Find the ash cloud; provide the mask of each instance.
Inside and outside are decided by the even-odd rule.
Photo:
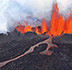
[[[25,26],[24,20],[23,22],[24,19],[29,21],[29,25],[34,26],[36,23],[36,25],[40,25],[42,23],[40,23],[42,18],[44,18],[48,21],[50,21],[51,17],[53,4],[54,0],[2,0],[0,3],[0,11],[1,9],[0,14],[0,33],[5,33],[5,32],[13,30],[18,24],[18,22],[21,22],[23,26],[24,24]],[[60,12],[58,12],[63,14],[63,16],[64,16],[68,14],[69,12],[70,14],[70,11],[68,11],[72,9],[72,0],[57,0],[57,2]]]

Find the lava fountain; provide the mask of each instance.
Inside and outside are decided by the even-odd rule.
[[[39,53],[41,54],[50,55],[54,52],[50,51],[49,52],[49,48],[53,47],[57,47],[58,49],[58,46],[52,43],[52,39],[53,37],[51,36],[58,36],[66,33],[71,34],[72,32],[72,14],[71,12],[68,18],[64,20],[62,16],[63,15],[59,15],[59,9],[57,5],[57,4],[56,2],[53,6],[53,11],[51,20],[50,24],[50,28],[48,28],[47,24],[45,19],[43,17],[42,22],[41,29],[40,29],[36,26],[35,25],[35,30],[33,30],[33,29],[29,24],[28,26],[28,22],[24,22],[26,23],[26,26],[22,26],[19,22],[19,26],[16,27],[16,28],[21,34],[25,34],[24,33],[29,31],[33,32],[32,31],[38,34],[44,34],[45,33],[50,36],[49,38],[44,41],[38,43],[30,47],[29,50],[28,50],[23,54],[17,57],[10,60],[4,61],[5,62],[0,62],[0,67],[1,67],[7,64],[8,63],[18,59],[24,56],[25,55],[30,53],[34,51],[34,48],[39,46],[41,44],[46,43],[48,45],[45,51]]]
[[[69,17],[67,17],[69,18],[64,20],[62,16],[63,15],[59,15],[59,9],[57,5],[57,4],[56,2],[53,6],[53,10],[52,17],[50,23],[50,30],[47,26],[47,24],[45,19],[43,17],[42,21],[41,30],[38,28],[36,27],[38,26],[35,26],[35,30],[34,31],[30,25],[29,26],[27,21],[26,23],[26,26],[22,26],[19,22],[20,25],[16,27],[17,30],[23,34],[26,32],[31,31],[33,31],[37,33],[38,34],[42,34],[46,32],[47,35],[52,36],[58,36],[62,34],[68,33],[68,34],[72,33],[72,13],[70,13]]]

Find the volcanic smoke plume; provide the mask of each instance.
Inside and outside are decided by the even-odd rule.
[[[30,24],[29,26],[29,22],[24,20],[24,21],[26,25],[24,27],[19,21],[18,24],[19,24],[16,28],[20,33],[24,34],[26,32],[31,31],[32,32],[33,31],[38,34],[44,34],[45,33],[50,36],[56,36],[61,35],[66,33],[71,34],[72,32],[72,13],[71,11],[67,19],[66,17],[65,20],[61,14],[59,14],[59,9],[57,3],[54,3],[53,6],[52,15],[50,23],[50,27],[48,27],[47,23],[44,17],[41,22],[40,28],[36,27],[38,26],[36,24],[33,30],[33,26],[32,28]]]
[[[32,26],[39,25],[37,26],[41,25],[41,21],[44,17],[45,18],[48,25],[49,25],[49,24],[51,20],[53,7],[54,0],[35,0],[37,1],[33,0],[20,0],[22,1],[18,0],[4,0],[0,1],[0,27],[1,25],[0,29],[0,33],[3,33],[1,32],[6,33],[8,31],[12,31],[18,24],[18,22],[21,22],[22,25],[26,25],[25,24],[23,20],[28,20],[29,21],[29,25]],[[67,17],[68,17],[70,13],[70,11],[72,8],[72,0],[57,0],[57,2],[59,10],[59,14],[60,14],[64,17],[62,18]]]
[[[0,70],[71,70],[72,68],[72,18],[71,3],[72,1],[64,0],[56,0],[58,1],[50,0],[30,0],[4,0],[0,2],[2,3],[1,12],[1,21],[0,34],[1,32],[0,37]],[[6,31],[7,33],[7,35],[2,33],[5,33]],[[8,31],[12,31],[11,32],[7,32]]]

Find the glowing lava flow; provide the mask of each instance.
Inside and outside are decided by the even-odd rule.
[[[23,54],[17,57],[10,60],[4,61],[5,62],[0,62],[0,68],[8,63],[16,60],[24,56],[25,55],[30,53],[34,51],[34,48],[39,46],[41,44],[46,43],[48,45],[46,50],[39,53],[42,54],[50,55],[54,52],[48,50],[52,47],[57,47],[58,49],[58,46],[52,43],[52,38],[54,37],[49,37],[49,38],[45,40],[34,45],[29,48],[29,50],[28,50]]]
[[[59,10],[57,4],[54,4],[53,8],[53,12],[52,17],[50,24],[50,29],[48,32],[47,23],[46,25],[46,20],[44,19],[42,19],[42,24],[40,33],[39,30],[36,26],[35,29],[36,27],[35,32],[38,34],[43,34],[45,31],[47,34],[48,35],[53,36],[51,35],[56,36],[66,33],[70,33],[68,34],[72,33],[72,14],[70,14],[70,15],[66,21],[65,21],[61,15],[59,15]],[[42,52],[39,53],[42,54],[51,55],[52,53],[52,51],[49,51],[49,48],[54,46],[58,48],[58,46],[52,43],[52,37],[49,38],[44,41],[38,43],[33,46],[30,47],[28,51],[27,51],[23,54],[17,57],[10,60],[4,61],[5,62],[0,62],[0,67],[1,67],[8,63],[18,59],[24,56],[25,55],[30,53],[34,51],[34,48],[39,46],[40,44],[45,43],[48,45],[46,50]],[[17,30],[23,34],[26,32],[31,31],[33,31],[31,26],[29,24],[28,26],[28,22],[25,27],[20,24],[20,25],[16,27]]]

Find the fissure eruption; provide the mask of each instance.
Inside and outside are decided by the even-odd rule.
[[[34,32],[38,34],[44,34],[44,33],[50,37],[45,40],[37,43],[29,48],[27,51],[20,55],[12,59],[1,62],[0,63],[0,68],[8,63],[16,60],[24,56],[25,55],[30,53],[34,51],[34,48],[39,46],[39,45],[44,43],[48,45],[47,46],[46,50],[45,50],[41,52],[38,53],[41,54],[50,55],[54,52],[48,50],[52,47],[54,47],[58,48],[58,46],[52,43],[53,38],[57,36],[62,35],[66,33],[71,34],[72,32],[72,11],[69,16],[69,17],[64,19],[62,15],[59,14],[59,9],[57,5],[57,3],[53,4],[53,6],[52,17],[50,23],[50,27],[48,27],[47,23],[44,17],[42,20],[41,25],[40,27],[42,28],[39,28],[35,25],[34,29],[32,29],[34,28],[27,24],[29,23],[26,21],[23,22],[26,23],[26,26],[21,25],[21,24],[22,23],[18,22],[19,25],[14,29],[17,29],[20,33],[24,35],[24,33],[29,31]]]
[[[53,6],[53,10],[52,17],[50,23],[50,28],[48,28],[46,21],[43,17],[42,21],[41,30],[36,26],[35,25],[35,30],[32,30],[32,28],[29,24],[28,26],[28,22],[26,22],[26,26],[25,27],[20,24],[20,25],[16,27],[17,30],[23,34],[26,32],[31,31],[33,31],[37,33],[38,34],[42,34],[46,32],[47,35],[52,36],[58,36],[62,34],[68,33],[68,34],[72,33],[72,13],[70,13],[69,17],[67,19],[63,19],[62,15],[59,14],[59,9],[57,5],[57,4],[56,2]]]

